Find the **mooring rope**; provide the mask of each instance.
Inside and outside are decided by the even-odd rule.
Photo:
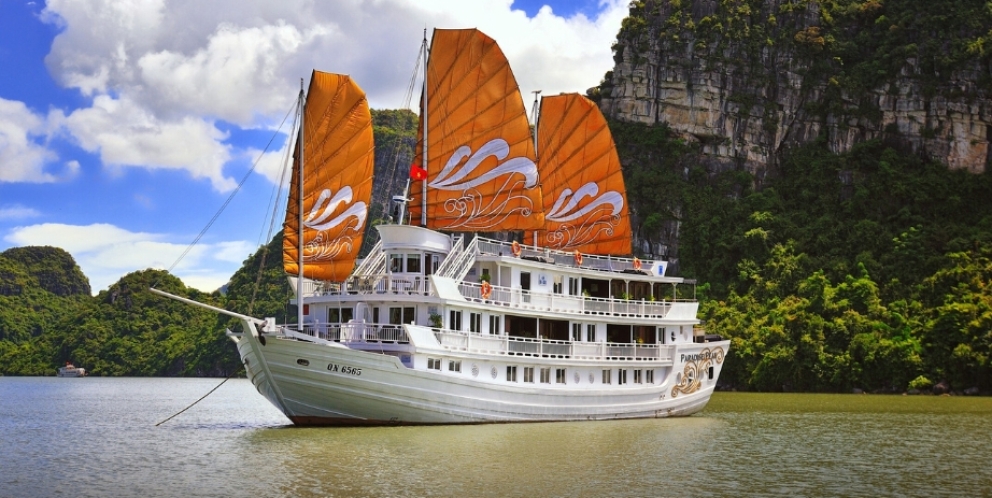
[[[240,369],[229,375],[219,384],[203,396],[185,408],[164,420],[154,425],[157,427],[172,419],[181,414],[207,397],[215,391],[228,380],[236,374],[240,372]]]

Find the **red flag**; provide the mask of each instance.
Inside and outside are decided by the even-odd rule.
[[[415,164],[411,165],[411,170],[410,174],[412,179],[416,181],[425,180],[427,177],[427,170],[424,169]]]

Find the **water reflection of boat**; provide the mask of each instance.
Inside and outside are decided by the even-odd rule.
[[[57,377],[81,377],[86,376],[86,372],[84,368],[80,368],[75,366],[70,362],[66,362],[65,366],[61,367],[57,369]]]
[[[701,334],[693,281],[666,275],[667,262],[631,258],[630,226],[619,160],[605,120],[592,102],[576,93],[543,98],[536,140],[532,137],[523,102],[505,57],[493,40],[476,30],[435,30],[427,65],[413,191],[397,197],[396,223],[376,225],[380,241],[356,268],[372,189],[373,157],[371,118],[364,92],[347,76],[314,71],[305,100],[301,92],[301,122],[284,230],[284,265],[297,291],[298,324],[284,326],[154,291],[240,318],[244,332],[231,333],[251,381],[264,396],[298,425],[438,424],[617,419],[691,415],[705,407],[715,387],[730,342]],[[477,233],[526,233],[524,239],[499,241]]]

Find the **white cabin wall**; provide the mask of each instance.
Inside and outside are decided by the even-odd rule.
[[[514,272],[512,268],[504,266],[505,267],[499,267],[498,272],[498,281],[496,285],[513,288],[519,287],[519,279],[516,281],[514,281]]]

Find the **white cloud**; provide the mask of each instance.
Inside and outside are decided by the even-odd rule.
[[[24,103],[0,98],[0,182],[48,183],[62,181],[73,177],[78,171],[78,162],[71,161],[63,165],[64,171],[55,174],[49,170],[58,159],[58,155],[47,147],[44,143],[38,143],[37,139],[46,142],[59,115],[54,113],[51,118],[36,115]]]
[[[192,115],[177,120],[165,121],[161,120],[140,104],[127,98],[115,99],[108,96],[100,96],[95,99],[92,107],[75,111],[65,118],[65,126],[85,150],[99,154],[104,165],[117,167],[138,166],[151,169],[180,169],[188,171],[193,177],[209,179],[218,191],[228,191],[234,188],[237,182],[223,175],[223,166],[231,158],[229,147],[221,142],[228,137],[210,122]]]
[[[41,215],[41,213],[34,209],[18,204],[14,204],[12,205],[0,206],[0,220],[17,220],[33,218]]]
[[[332,2],[245,0],[218,0],[206,3],[193,0],[95,0],[49,0],[42,17],[63,27],[46,59],[50,71],[62,84],[93,97],[93,107],[75,111],[66,119],[71,133],[87,151],[98,153],[106,165],[186,170],[195,178],[209,179],[217,190],[230,190],[234,182],[222,174],[225,163],[245,151],[231,151],[214,124],[219,119],[245,128],[270,127],[282,117],[299,91],[300,78],[308,78],[312,68],[352,75],[366,91],[373,108],[400,108],[409,87],[424,27],[456,28],[476,26],[498,41],[510,61],[528,105],[531,91],[541,89],[546,94],[584,90],[596,84],[613,65],[610,47],[628,9],[626,0],[602,0],[600,14],[591,19],[581,14],[564,18],[543,7],[533,19],[512,8],[512,0],[336,0]],[[273,182],[279,176],[267,166],[260,171]],[[20,150],[37,154],[43,149],[25,147]]]
[[[255,248],[254,244],[244,241],[230,241],[197,245],[176,265],[177,260],[187,248],[187,244],[170,242],[167,235],[141,232],[133,232],[108,224],[97,224],[82,226],[50,223],[14,228],[3,240],[17,246],[53,246],[62,248],[71,254],[89,280],[94,294],[106,289],[128,273],[148,268],[169,269],[187,285],[209,293],[223,286]]]
[[[327,31],[323,26],[313,26],[304,33],[280,20],[276,24],[257,27],[244,27],[221,23],[205,42],[205,46],[188,55],[174,51],[165,50],[142,55],[137,62],[143,94],[153,101],[148,103],[155,108],[167,107],[172,112],[180,111],[220,117],[228,121],[248,126],[260,115],[276,114],[288,108],[295,99],[294,91],[276,92],[271,90],[285,84],[286,78],[278,73],[286,58],[300,50],[302,46]]]

